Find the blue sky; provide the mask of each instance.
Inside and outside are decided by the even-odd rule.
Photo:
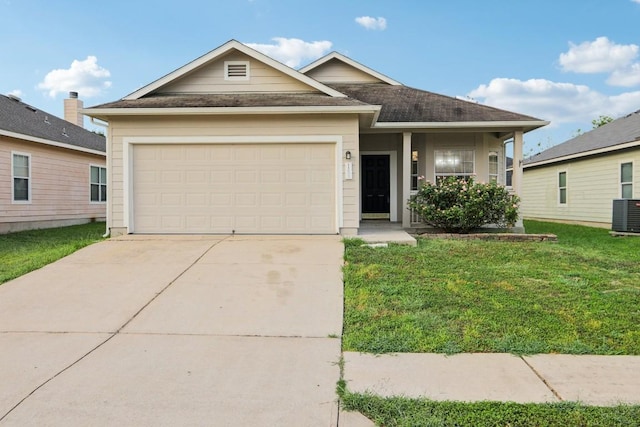
[[[407,85],[452,96],[472,97],[475,101],[552,121],[550,126],[525,135],[525,152],[557,144],[572,137],[577,129],[590,130],[591,120],[601,115],[618,117],[640,109],[640,0],[483,0],[406,0],[385,1],[327,0],[320,1],[288,0],[192,0],[170,1],[112,0],[104,3],[75,0],[0,0],[0,94],[17,94],[27,103],[62,117],[62,101],[70,90],[78,91],[86,106],[116,100],[232,39],[252,45],[296,69],[333,50],[337,51]]]

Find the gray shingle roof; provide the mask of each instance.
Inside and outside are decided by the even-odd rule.
[[[44,139],[56,142],[104,152],[106,151],[106,144],[104,136],[96,134],[76,125],[17,100],[0,94],[0,129],[11,132]]]
[[[350,84],[326,84],[329,86],[348,96],[370,104],[382,105],[382,109],[377,122],[461,122],[512,121],[541,121],[540,119],[463,100],[401,85],[376,84],[360,84],[352,83]]]
[[[315,93],[219,93],[217,94],[155,94],[132,100],[121,100],[92,107],[92,109],[113,108],[193,108],[216,107],[293,107],[316,106],[366,106],[366,103],[354,99],[333,97],[323,94]]]
[[[578,136],[574,138],[545,150],[540,153],[525,160],[525,165],[533,165],[540,162],[546,162],[566,157],[601,149],[609,148],[613,150],[619,145],[640,140],[640,110],[635,112]]]

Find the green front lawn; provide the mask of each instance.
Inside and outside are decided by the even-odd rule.
[[[101,240],[105,230],[105,222],[99,222],[82,225],[48,229],[26,231],[0,235],[0,284],[42,267],[74,252],[81,248]]]
[[[464,403],[460,402],[438,402],[416,399],[394,398],[386,399],[368,395],[353,394],[344,392],[340,401],[345,409],[359,411],[380,426],[433,427],[602,427],[640,427],[640,406],[594,407],[568,402],[549,404],[526,404],[491,402]]]
[[[640,354],[640,237],[612,238],[605,229],[525,221],[527,233],[557,233],[559,242],[520,243],[492,241],[420,240],[417,248],[402,246],[375,249],[364,247],[356,240],[346,240],[344,276],[345,284],[344,351],[380,352],[509,352],[519,354],[549,353],[588,354]]]

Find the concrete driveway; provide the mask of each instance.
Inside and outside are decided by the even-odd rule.
[[[115,425],[158,426],[193,425],[242,426],[336,426],[338,417],[335,388],[339,373],[343,291],[341,273],[343,247],[338,236],[175,236],[131,236],[98,243],[48,266],[0,286],[0,426]]]

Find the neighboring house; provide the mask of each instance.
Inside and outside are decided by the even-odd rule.
[[[0,233],[77,224],[104,219],[106,210],[106,160],[105,137],[81,128],[83,116],[80,112],[82,105],[74,91],[71,98],[65,100],[65,116],[73,122],[61,119],[22,102],[15,96],[0,96]]]
[[[338,53],[332,53],[297,71],[233,40],[117,101],[83,110],[86,114],[109,122],[108,222],[112,235],[127,233],[226,233],[357,234],[361,219],[379,218],[411,227],[411,216],[405,205],[421,175],[432,181],[441,176],[468,176],[476,173],[478,179],[504,181],[504,141],[513,137],[516,154],[522,158],[522,134],[548,123],[539,119],[408,87]],[[513,173],[516,191],[522,170]]]
[[[544,151],[526,160],[524,166],[521,212],[526,218],[578,223],[611,228],[613,200],[621,198],[629,199],[640,198],[640,110],[639,110]]]

